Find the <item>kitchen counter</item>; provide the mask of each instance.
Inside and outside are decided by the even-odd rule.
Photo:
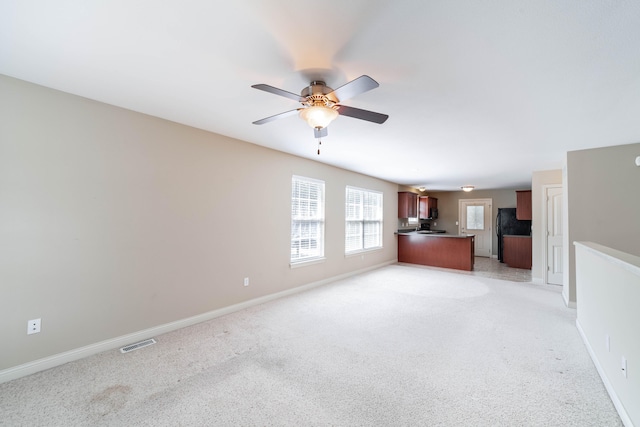
[[[398,261],[408,263],[470,271],[473,270],[474,258],[475,235],[441,234],[443,233],[425,234],[418,231],[402,232],[400,231],[396,233],[398,237]]]
[[[414,235],[432,237],[462,238],[474,237],[474,234],[448,234],[445,232],[437,231],[433,232],[417,231],[399,231],[394,234],[401,235]]]

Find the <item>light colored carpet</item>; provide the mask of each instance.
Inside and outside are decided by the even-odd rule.
[[[124,426],[490,426],[618,426],[622,424],[575,328],[575,311],[564,307],[559,288],[463,275],[425,267],[393,265],[154,338],[159,343],[124,355],[114,350],[0,385],[0,425],[15,426]]]

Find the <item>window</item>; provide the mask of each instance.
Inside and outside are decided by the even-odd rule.
[[[467,230],[484,230],[484,208],[483,204],[478,206],[467,206],[466,225]]]
[[[382,247],[383,195],[379,192],[346,186],[346,192],[345,215],[346,222],[345,227],[345,253],[349,253]]]
[[[323,181],[297,176],[292,176],[291,208],[291,249],[290,262],[297,263],[324,258],[324,195],[325,185]]]

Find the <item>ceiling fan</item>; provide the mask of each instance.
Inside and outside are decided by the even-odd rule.
[[[314,129],[314,136],[319,139],[328,135],[327,126],[339,115],[355,118],[375,123],[382,124],[388,119],[388,115],[342,105],[341,102],[378,87],[378,83],[367,75],[363,75],[334,90],[326,85],[325,81],[311,81],[309,85],[302,90],[300,95],[265,84],[257,84],[250,87],[299,101],[302,107],[252,122],[253,124],[260,125],[282,118],[297,114]]]

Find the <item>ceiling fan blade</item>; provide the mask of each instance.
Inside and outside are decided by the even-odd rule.
[[[250,87],[274,94],[282,96],[288,98],[301,102],[307,101],[306,99],[297,94],[280,89],[269,85],[263,84],[257,84]]]
[[[254,121],[253,124],[259,125],[263,124],[279,119],[287,117],[294,115],[298,113],[299,109],[295,109],[297,110],[292,110],[274,115],[260,120]]]
[[[314,137],[317,139],[322,137],[326,137],[328,135],[328,131],[326,127],[322,128],[314,128]]]
[[[388,119],[388,115],[346,106],[342,105],[338,105],[337,108],[340,115],[351,117],[380,124],[384,123]]]
[[[341,102],[350,98],[378,87],[380,85],[370,77],[366,75],[363,75],[355,79],[334,90],[332,93]]]

